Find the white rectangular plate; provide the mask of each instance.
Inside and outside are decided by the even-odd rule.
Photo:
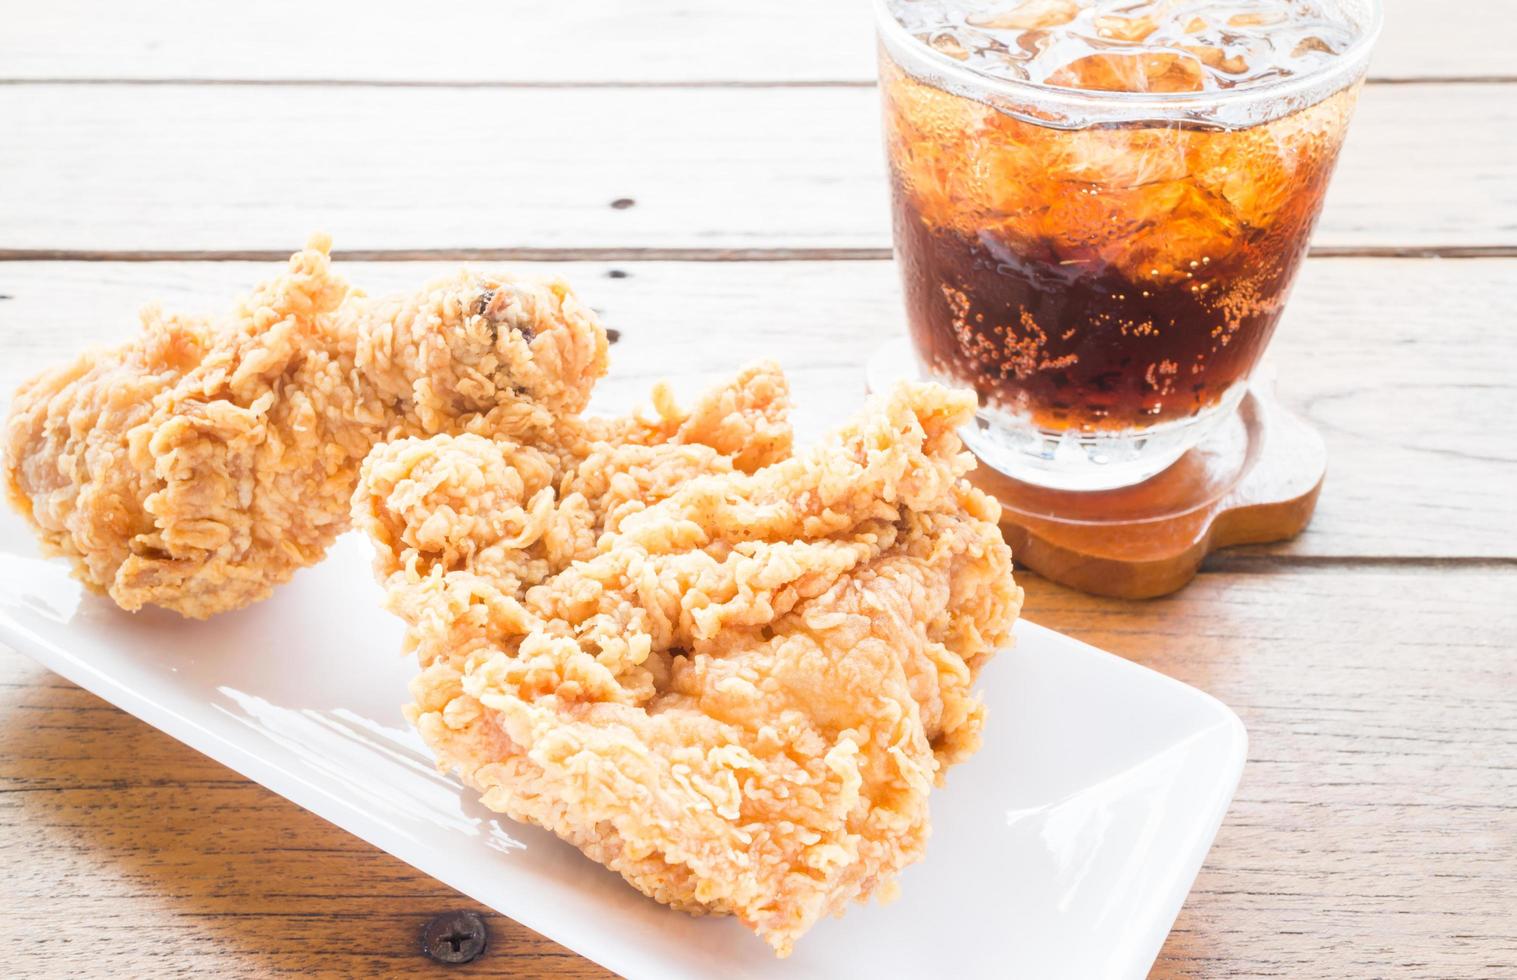
[[[413,663],[399,654],[401,624],[380,610],[366,542],[349,535],[322,566],[302,572],[268,602],[200,624],[155,610],[129,616],[72,581],[63,561],[41,559],[25,525],[9,512],[0,517],[0,640],[198,750],[500,912],[629,978],[914,977],[1140,977],[1146,974],[1183,902],[1231,799],[1245,756],[1245,731],[1229,708],[1193,688],[1028,622],[1019,623],[1016,647],[991,661],[980,680],[990,712],[984,748],[932,797],[933,837],[926,860],[901,875],[902,898],[889,905],[856,906],[844,919],[821,922],[783,962],[732,919],[689,917],[656,904],[548,833],[495,816],[452,778],[440,775],[400,712]]]

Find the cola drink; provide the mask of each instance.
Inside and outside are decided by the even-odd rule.
[[[992,7],[950,0],[888,0],[899,33],[882,32],[881,82],[895,234],[913,346],[928,375],[974,388],[981,400],[980,426],[965,438],[989,463],[1018,476],[1057,486],[1057,470],[1076,471],[1069,485],[1108,486],[1141,478],[1168,464],[1233,407],[1273,332],[1318,215],[1358,93],[1363,63],[1343,67],[1365,32],[1346,14],[1335,19],[1317,0],[1275,0],[1250,5],[1102,0],[1031,0]]]

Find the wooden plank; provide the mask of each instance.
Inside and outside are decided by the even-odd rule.
[[[1156,976],[1498,976],[1517,954],[1509,897],[1517,886],[1517,738],[1510,712],[1517,672],[1509,647],[1517,622],[1507,598],[1517,584],[1515,570],[1317,569],[1269,574],[1205,574],[1177,597],[1140,604],[1083,597],[1028,577],[1029,617],[1197,685],[1236,707],[1251,732],[1250,758],[1234,805],[1156,968]],[[211,975],[396,974],[424,968],[416,936],[431,914],[476,904],[6,650],[0,649],[0,951],[13,975],[56,975],[64,962],[102,973],[141,976],[193,970]],[[610,976],[502,917],[491,915],[492,944],[467,974],[526,977]]]
[[[325,228],[349,249],[582,248],[888,248],[889,229],[876,93],[868,89],[488,89],[71,85],[0,85],[0,215],[0,255],[6,250],[287,251],[314,228]],[[1509,176],[1517,145],[1517,101],[1507,85],[1380,85],[1367,89],[1315,240],[1329,248],[1517,246],[1517,184]]]
[[[608,973],[286,801],[5,649],[0,650],[0,863],[6,884],[0,902],[0,947],[10,976],[58,976],[67,971],[142,977],[192,973],[210,975],[394,976],[424,970],[431,965],[421,953],[420,931],[432,916],[462,907],[485,914],[492,939],[485,960],[461,969],[467,975],[606,977]]]
[[[572,3],[509,2],[435,5],[424,12],[401,2],[266,0],[239,10],[234,27],[207,30],[202,7],[191,0],[102,5],[85,0],[59,0],[11,13],[0,36],[0,78],[275,79],[451,82],[869,82],[874,76],[871,12],[865,2],[787,0],[742,5],[721,0],[669,0],[631,4],[615,0],[576,0]],[[1504,0],[1461,0],[1458,16],[1430,16],[1425,0],[1387,0],[1387,23],[1371,71],[1378,78],[1511,76],[1514,68],[1503,44],[1474,42],[1506,36],[1511,11]]]
[[[1517,959],[1517,925],[1509,911],[1517,882],[1517,732],[1511,714],[1517,671],[1509,652],[1517,618],[1506,598],[1517,584],[1515,571],[1332,568],[1286,574],[1204,575],[1176,597],[1150,602],[1114,602],[1046,586],[1029,589],[1028,616],[1207,690],[1236,709],[1250,732],[1250,753],[1236,800],[1154,972],[1159,977],[1498,976]]]
[[[1316,519],[1304,537],[1285,545],[1251,551],[1298,559],[1517,558],[1517,436],[1501,420],[1517,417],[1517,332],[1509,329],[1517,302],[1517,259],[1424,260],[1309,259],[1271,355],[1286,402],[1305,411],[1329,440],[1329,474]],[[877,344],[902,332],[902,316],[895,268],[888,262],[646,263],[517,264],[519,268],[562,271],[623,335],[595,403],[603,411],[624,411],[639,403],[654,380],[667,376],[688,394],[756,358],[776,356],[789,372],[797,400],[796,423],[803,438],[815,437],[853,409],[862,397],[862,363]],[[116,340],[134,332],[136,307],[155,297],[171,309],[214,310],[277,267],[271,263],[0,263],[0,396],[23,378],[89,344]],[[414,286],[452,263],[353,263],[347,273],[373,293]]]

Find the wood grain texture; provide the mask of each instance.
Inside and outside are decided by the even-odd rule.
[[[85,0],[67,0],[24,7],[12,0],[0,38],[0,78],[279,79],[454,83],[588,83],[835,82],[866,83],[874,79],[872,11],[867,0],[775,0],[757,5],[718,0],[682,0],[678,3],[628,3],[623,0],[578,0],[562,3],[509,0],[487,5],[435,4],[423,10],[404,2],[266,0],[240,10],[234,27],[207,30],[201,5],[185,0],[103,5]],[[1513,63],[1500,45],[1471,44],[1469,39],[1502,36],[1510,27],[1510,6],[1503,0],[1460,0],[1457,16],[1432,14],[1425,0],[1385,0],[1387,23],[1372,66],[1372,77],[1387,79],[1513,76]]]
[[[1178,596],[1143,604],[1094,599],[1027,577],[1029,617],[1208,690],[1236,708],[1251,732],[1250,758],[1231,813],[1154,972],[1161,977],[1284,976],[1504,977],[1517,960],[1517,923],[1510,917],[1510,896],[1517,887],[1517,732],[1510,707],[1517,694],[1517,663],[1510,655],[1517,570],[1328,569],[1256,574],[1205,574]],[[0,950],[12,975],[55,975],[61,962],[98,974],[148,976],[193,971],[230,977],[292,972],[335,976],[428,971],[414,941],[427,917],[447,909],[479,906],[15,655],[2,651],[0,671]],[[600,977],[605,973],[499,916],[489,915],[492,949],[466,973],[521,977]]]
[[[1517,558],[1517,433],[1501,425],[1471,425],[1469,420],[1517,417],[1517,330],[1517,259],[1425,260],[1309,259],[1272,350],[1282,401],[1319,426],[1328,442],[1329,472],[1313,525],[1296,542],[1247,550],[1302,559],[1364,557]],[[757,358],[778,357],[795,387],[797,429],[806,439],[818,435],[849,412],[863,396],[863,362],[878,344],[903,331],[897,274],[889,262],[660,263],[512,263],[515,268],[562,272],[623,336],[612,352],[613,374],[597,390],[596,407],[619,412],[639,404],[654,381],[667,376],[687,395]],[[91,344],[119,341],[136,330],[135,310],[152,298],[175,310],[213,311],[278,267],[275,263],[24,263],[0,263],[0,331],[6,354],[0,361],[0,399],[21,379]],[[415,286],[453,263],[354,263],[347,266],[350,277],[374,293]]]
[[[1517,886],[1517,662],[1510,656],[1517,618],[1509,599],[1517,583],[1514,569],[1331,568],[1284,573],[1203,575],[1175,597],[1146,603],[1113,602],[1048,587],[1029,590],[1030,617],[1205,689],[1236,709],[1250,732],[1249,759],[1235,801],[1154,972],[1162,977],[1510,977],[1517,962],[1517,924],[1510,900]]]
[[[10,651],[0,647],[0,913],[0,946],[9,976],[109,975],[142,977],[175,975],[266,976],[277,973],[332,977],[445,973],[421,953],[421,928],[435,914],[462,907],[486,916],[491,943],[483,959],[447,974],[587,978],[610,974],[247,780]]]
[[[332,231],[339,246],[352,249],[572,248],[889,248],[888,214],[876,92],[864,88],[778,89],[487,89],[73,85],[0,85],[0,215],[0,250],[286,250],[315,226]],[[1367,87],[1314,241],[1325,248],[1517,247],[1517,102],[1503,86],[1410,84]]]
[[[625,335],[598,407],[622,409],[667,375],[686,393],[759,356],[779,355],[795,384],[801,433],[812,436],[857,403],[863,357],[902,323],[895,271],[883,261],[687,262],[653,258],[881,258],[889,246],[869,12],[864,0],[503,1],[493,4],[265,0],[219,20],[189,0],[0,2],[0,255],[60,250],[80,258],[289,252],[315,227],[390,259],[436,251],[510,249],[545,259],[596,251],[611,262],[556,263]],[[1310,260],[1272,353],[1285,401],[1306,413],[1328,439],[1330,470],[1314,525],[1293,544],[1227,551],[1177,596],[1142,604],[1087,597],[1026,577],[1029,617],[1202,687],[1237,708],[1251,732],[1250,760],[1230,814],[1153,973],[1156,977],[1509,977],[1517,975],[1517,640],[1517,438],[1508,422],[1517,412],[1517,259],[1440,260]],[[421,925],[436,912],[475,907],[489,918],[491,951],[459,974],[583,979],[607,974],[0,647],[0,958],[8,975],[441,975],[418,951]],[[1509,0],[1461,0],[1455,12],[1418,0],[1386,0],[1388,25],[1371,69],[1368,87],[1316,240],[1319,253],[1517,252],[1517,91]],[[209,310],[273,267],[248,262],[31,262],[0,262],[0,403],[18,379],[88,343],[120,338],[144,299]],[[453,263],[385,262],[351,269],[375,291],[404,286]]]

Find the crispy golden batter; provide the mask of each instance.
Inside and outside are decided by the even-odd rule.
[[[946,769],[977,749],[984,709],[970,687],[991,652],[1007,643],[1021,603],[994,502],[961,479],[972,463],[953,431],[973,415],[974,396],[927,385],[899,387],[807,455],[745,459],[740,430],[772,428],[756,398],[732,416],[703,409],[643,428],[645,445],[601,441],[570,457],[470,435],[403,441],[377,448],[366,461],[354,501],[355,522],[376,541],[376,568],[422,666],[407,712],[435,753],[495,810],[551,830],[661,902],[692,912],[736,915],[783,955],[818,918],[890,890],[896,872],[922,856],[929,832],[927,794]],[[727,398],[739,406],[749,385],[738,384]],[[635,426],[608,422],[613,438]]]
[[[204,320],[144,311],[142,336],[116,349],[92,353],[26,383],[16,394],[5,436],[8,496],[35,527],[46,550],[73,558],[77,576],[130,611],[153,603],[199,619],[260,600],[299,568],[317,562],[346,523],[359,463],[377,442],[402,436],[479,430],[537,444],[556,441],[559,418],[581,411],[606,364],[606,333],[561,281],[532,282],[467,271],[435,282],[412,295],[371,300],[353,291],[330,270],[328,239],[319,236],[291,259],[285,276],[261,286],[223,319]]]

